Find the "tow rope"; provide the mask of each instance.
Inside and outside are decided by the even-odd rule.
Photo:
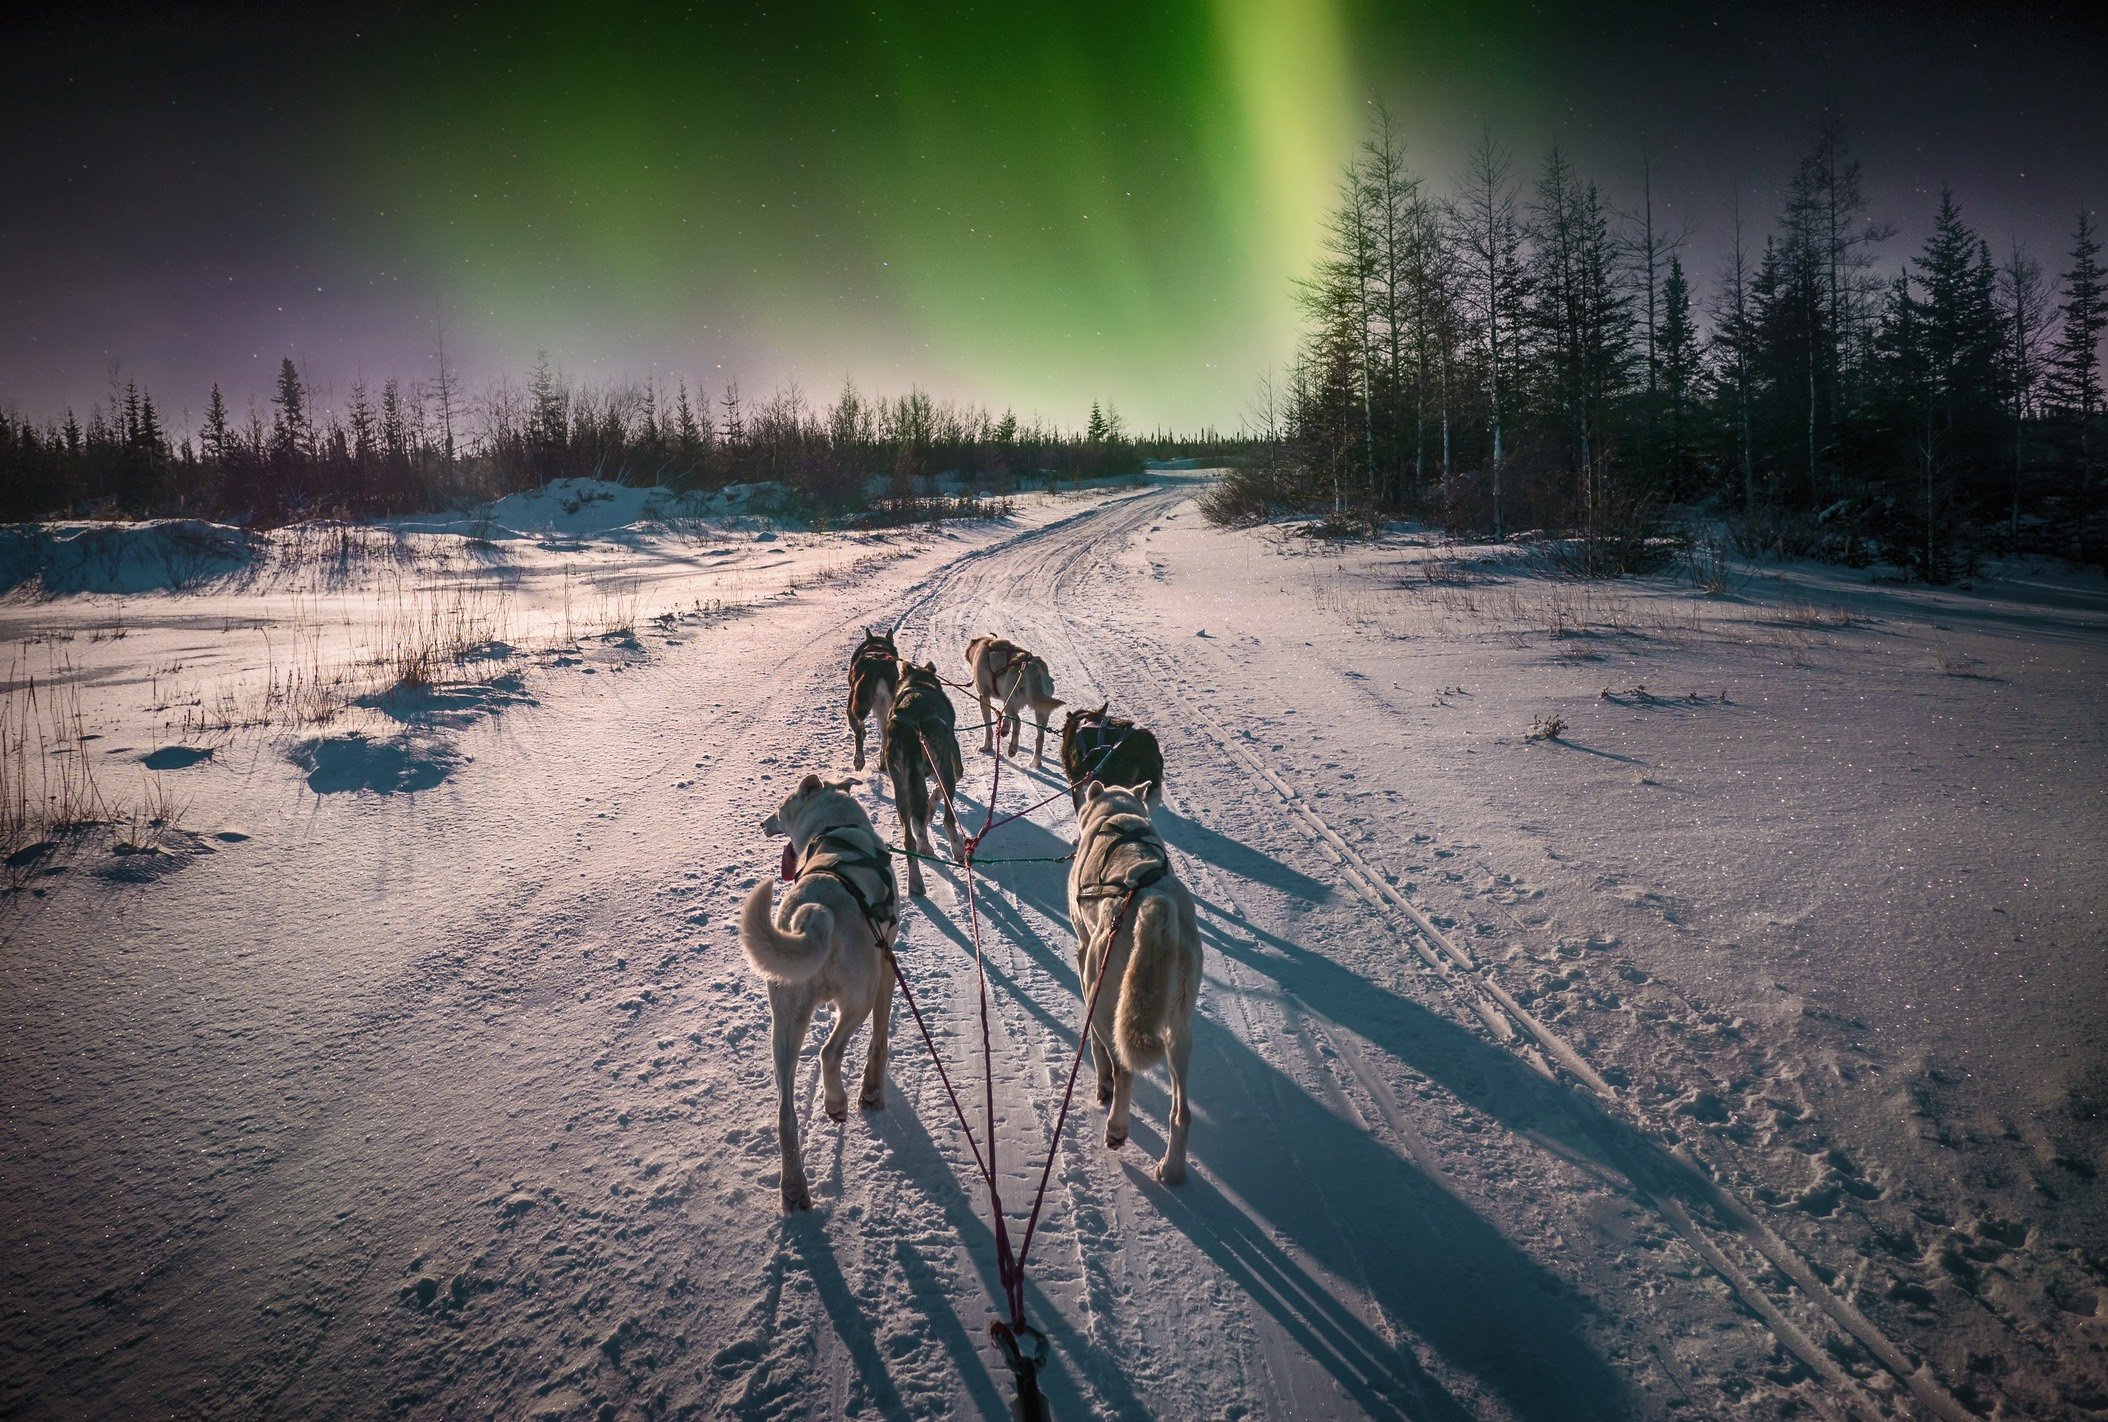
[[[1000,788],[1002,756],[996,758],[988,802],[981,829],[959,838],[957,858],[946,861],[963,871],[970,936],[974,949],[984,1077],[984,1135],[979,1141],[897,959],[889,953],[894,975],[934,1064],[988,1193],[997,1255],[998,1277],[1009,1317],[992,1319],[989,1332],[1016,1382],[1018,1393],[1013,1415],[1020,1422],[1043,1422],[1050,1416],[1037,1379],[1050,1354],[1047,1336],[1027,1320],[1025,1300],[1026,1267],[1070,1109],[1083,1054],[1107,974],[1102,967],[1088,994],[1084,1024],[1077,1040],[1047,1153],[1019,1243],[1013,1248],[998,1182],[990,1009],[974,867],[980,843],[993,831],[1069,793],[1066,789],[998,819],[994,807]],[[1167,865],[1155,867],[1121,889],[1121,900],[1103,938],[1106,958],[1137,894],[1164,877]],[[935,776],[949,820],[957,826],[957,808],[941,774]],[[917,730],[931,771],[939,764],[925,736]],[[1081,956],[1080,969],[1091,961],[1088,950]]]

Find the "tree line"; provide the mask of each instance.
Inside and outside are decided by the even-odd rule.
[[[391,377],[376,390],[360,379],[341,403],[321,402],[292,358],[284,358],[269,402],[235,416],[215,383],[196,431],[176,435],[150,392],[113,376],[111,393],[81,420],[72,409],[42,425],[0,411],[0,521],[55,516],[200,516],[266,526],[321,516],[364,517],[468,505],[571,476],[690,489],[773,481],[785,486],[788,509],[827,517],[862,510],[874,499],[910,499],[930,491],[930,476],[949,473],[972,487],[1006,488],[1019,478],[1079,479],[1135,471],[1145,456],[1188,457],[1222,448],[1215,435],[1135,437],[1110,404],[1094,404],[1083,431],[934,398],[918,387],[893,397],[868,396],[847,382],[831,404],[815,406],[794,383],[750,400],[733,380],[712,396],[681,381],[594,386],[557,377],[543,357],[524,380],[505,379],[469,396],[441,346],[431,379],[410,384]]]
[[[1296,288],[1306,324],[1294,362],[1263,385],[1249,423],[1264,457],[1220,487],[1210,511],[1226,522],[1297,510],[1353,521],[1411,512],[1495,538],[1535,529],[1569,536],[1591,567],[1614,572],[1647,558],[1663,510],[1695,504],[1729,520],[1748,543],[1786,553],[1897,563],[1919,577],[1950,579],[1991,548],[2102,559],[2097,467],[2103,442],[2101,344],[2108,317],[2098,237],[2090,213],[2079,212],[2068,256],[2052,275],[2018,243],[1997,254],[1944,192],[1923,247],[1882,269],[1893,229],[1870,214],[1861,165],[1834,116],[1816,126],[1758,243],[1735,214],[1725,259],[1702,302],[1680,255],[1689,234],[1659,222],[1649,160],[1624,211],[1556,146],[1525,176],[1508,147],[1485,130],[1460,178],[1441,194],[1408,167],[1397,121],[1381,110],[1343,177],[1320,260]]]

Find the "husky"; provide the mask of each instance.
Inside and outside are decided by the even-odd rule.
[[[865,766],[865,718],[875,717],[880,736],[879,761],[883,764],[886,758],[886,735],[899,678],[899,658],[894,639],[898,627],[881,633],[866,627],[864,639],[852,656],[848,670],[849,694],[846,714],[855,739],[854,769],[861,771]]]
[[[935,854],[929,828],[932,809],[928,780],[933,775],[942,787],[941,807],[954,858],[961,853],[961,837],[951,801],[964,768],[956,736],[954,708],[933,663],[899,662],[900,680],[886,732],[885,762],[902,826],[904,849],[927,855]],[[919,897],[926,892],[919,859],[908,857],[909,893]]]
[[[864,809],[848,791],[854,779],[829,780],[810,774],[763,824],[765,834],[789,836],[784,875],[795,879],[778,909],[772,905],[774,880],[764,880],[745,899],[739,937],[751,967],[768,984],[781,1158],[781,1204],[786,1213],[811,1208],[810,1192],[802,1161],[793,1093],[797,1058],[819,1002],[833,1003],[838,1019],[821,1048],[824,1109],[837,1123],[847,1118],[847,1099],[840,1069],[849,1039],[869,1016],[873,1030],[858,1097],[863,1108],[882,1107],[893,981],[890,957],[898,929],[898,897],[890,858]]]
[[[1151,822],[1148,803],[1153,786],[1104,785],[1094,779],[1085,788],[1068,888],[1070,915],[1078,941],[1079,981],[1101,1105],[1110,1105],[1104,1138],[1109,1149],[1122,1147],[1128,1135],[1130,1094],[1134,1075],[1163,1059],[1172,1083],[1167,1149],[1154,1174],[1164,1185],[1178,1185],[1185,1177],[1189,1113],[1186,1092],[1192,1040],[1191,1024],[1202,973],[1202,949],[1192,897],[1174,873],[1167,849]],[[1102,992],[1096,985],[1110,974]]]
[[[1150,802],[1160,804],[1165,766],[1160,747],[1153,733],[1127,719],[1107,715],[1108,702],[1093,710],[1076,709],[1066,715],[1060,736],[1059,753],[1074,805],[1080,813],[1084,801],[1084,787],[1093,779],[1109,784],[1146,785]]]
[[[1029,704],[1038,727],[1033,767],[1041,767],[1049,717],[1065,703],[1056,697],[1050,672],[1044,659],[1004,639],[990,635],[974,638],[966,649],[966,659],[983,715],[984,753],[993,754],[1005,730],[1010,736],[1008,755],[1016,756],[1022,725],[1020,710]]]

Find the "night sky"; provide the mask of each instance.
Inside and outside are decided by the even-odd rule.
[[[341,398],[354,377],[425,376],[437,331],[472,385],[529,367],[541,347],[560,371],[591,380],[674,376],[761,392],[789,378],[823,401],[849,376],[882,393],[908,385],[1078,424],[1090,400],[1114,400],[1133,426],[1235,427],[1259,373],[1288,355],[1295,331],[1289,283],[1310,261],[1323,210],[1375,96],[1402,116],[1415,168],[1446,183],[1484,119],[1530,164],[1555,139],[1621,204],[1633,204],[1641,146],[1657,154],[1656,192],[1702,286],[1709,285],[1736,198],[1759,243],[1795,154],[1826,103],[1846,116],[1895,260],[1916,246],[1944,183],[2000,252],[2017,236],[2059,271],[2078,206],[2108,204],[2108,38],[2099,22],[2050,7],[1356,5],[1327,0],[952,5],[882,2],[860,6],[533,7],[126,7],[11,17],[0,104],[0,403],[39,418],[103,397],[114,361],[173,412],[196,412],[216,379],[239,411],[290,353],[326,395]]]

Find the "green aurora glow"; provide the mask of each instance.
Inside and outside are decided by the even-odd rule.
[[[891,389],[916,379],[942,391],[1075,420],[1089,400],[1115,398],[1137,424],[1232,424],[1257,371],[1286,355],[1294,334],[1289,278],[1307,268],[1340,163],[1354,145],[1367,96],[1349,33],[1370,39],[1335,0],[1215,0],[1132,12],[1054,5],[959,11],[902,3],[808,19],[745,13],[717,28],[705,17],[583,21],[556,9],[514,18],[508,31],[432,48],[418,68],[392,77],[391,119],[340,156],[339,181],[364,196],[358,246],[399,251],[443,292],[456,346],[518,368],[540,346],[573,370],[637,373],[639,351],[670,370],[795,376],[822,399],[844,375]],[[1400,53],[1455,66],[1492,38],[1462,10],[1428,10],[1418,21],[1391,20],[1376,47],[1394,80]]]
[[[609,6],[347,3],[261,6],[112,2],[33,13],[17,25],[0,125],[0,400],[40,416],[106,399],[112,361],[192,420],[216,380],[239,409],[291,354],[328,401],[358,378],[428,377],[436,322],[470,386],[528,369],[540,348],[563,373],[588,380],[738,378],[751,396],[792,378],[818,403],[852,375],[868,392],[908,386],[1078,425],[1092,400],[1114,400],[1134,428],[1235,428],[1260,375],[1292,352],[1292,282],[1308,270],[1339,175],[1379,97],[1402,121],[1412,167],[1445,192],[1483,121],[1513,147],[1525,181],[1554,140],[1624,208],[1637,201],[1637,148],[1653,150],[1664,221],[1694,233],[1684,261],[1703,284],[1717,271],[1737,205],[1759,241],[1814,115],[1834,103],[1862,137],[1875,212],[1901,226],[1885,261],[1911,249],[1942,185],[1951,183],[1992,236],[2059,252],[2077,206],[2096,201],[2106,132],[2092,64],[2094,27],[1935,0],[1903,8],[1829,3],[1510,5],[1434,0],[1178,0],[1114,3]]]

